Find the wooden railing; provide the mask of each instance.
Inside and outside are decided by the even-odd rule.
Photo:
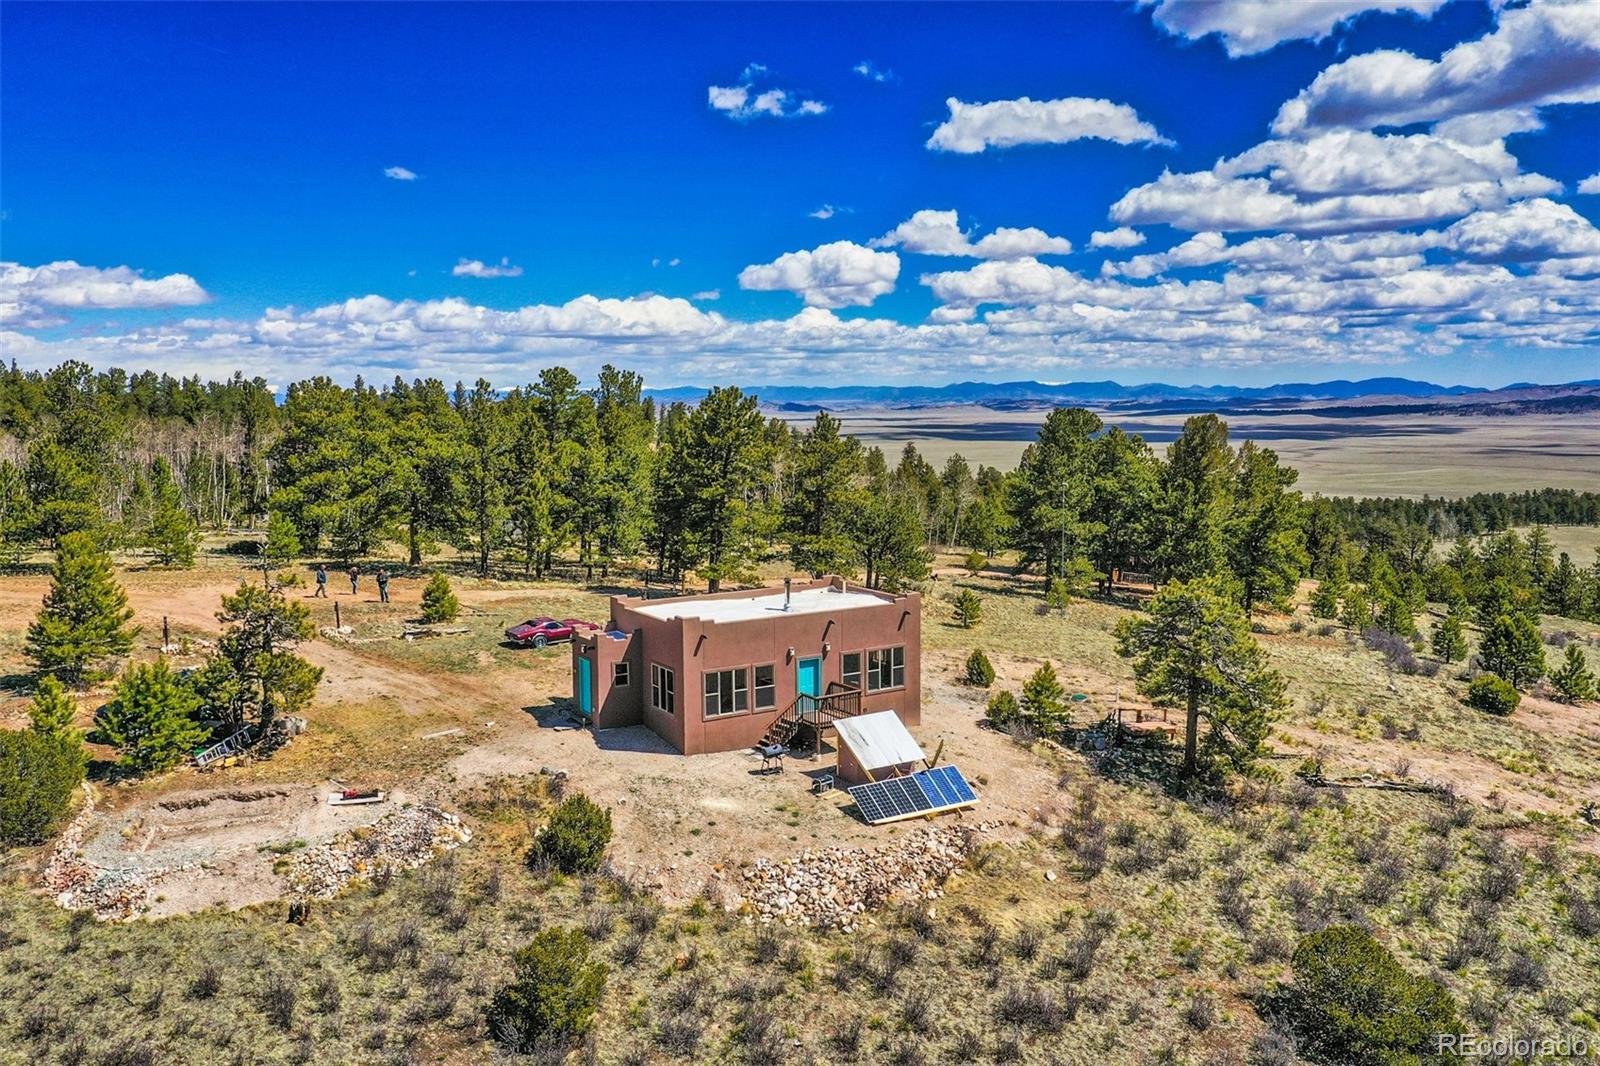
[[[762,744],[786,744],[803,725],[809,726],[817,733],[839,719],[861,714],[861,690],[832,681],[825,695],[817,696],[801,693],[788,708],[772,722],[762,740]]]

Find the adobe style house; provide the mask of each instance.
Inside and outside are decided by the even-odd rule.
[[[606,631],[575,636],[572,653],[574,704],[597,730],[644,723],[685,754],[725,751],[787,740],[805,730],[824,731],[838,718],[891,709],[908,725],[920,724],[920,595],[896,594],[852,586],[838,576],[790,586],[667,598],[613,597]]]

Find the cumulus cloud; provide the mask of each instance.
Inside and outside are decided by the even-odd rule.
[[[416,173],[405,167],[396,165],[388,167],[384,169],[383,174],[387,177],[394,180],[410,182],[416,180],[418,176]]]
[[[1469,259],[1486,262],[1538,262],[1562,258],[1600,256],[1600,230],[1567,205],[1540,198],[1514,204],[1501,211],[1476,213],[1457,222],[1446,230],[1449,246]]]
[[[62,310],[160,308],[200,305],[212,298],[191,275],[176,273],[156,278],[145,278],[142,272],[127,266],[101,269],[68,260],[32,267],[13,262],[0,262],[0,323],[38,328],[60,324]]]
[[[1366,11],[1392,12],[1405,11],[1428,17],[1447,0],[1284,0],[1140,0],[1141,5],[1153,7],[1154,22],[1170,33],[1195,40],[1212,34],[1219,35],[1230,57],[1237,58],[1269,50],[1286,41],[1306,39],[1319,40]]]
[[[708,107],[739,122],[762,117],[785,118],[824,114],[829,106],[817,100],[803,97],[789,90],[774,87],[758,88],[756,83],[767,75],[768,69],[760,63],[751,63],[744,69],[737,84],[730,86],[711,85],[707,91]]]
[[[1403,51],[1386,50],[1357,55],[1322,71],[1307,88],[1281,107],[1272,126],[1280,137],[1325,128],[1365,129],[1442,121],[1473,115],[1520,111],[1552,104],[1600,102],[1600,18],[1590,0],[1575,0],[1501,9],[1497,29],[1481,38],[1456,45],[1434,62]]]
[[[1127,226],[1106,231],[1096,231],[1091,234],[1090,248],[1113,248],[1122,249],[1139,246],[1145,242],[1145,235]]]
[[[852,68],[853,72],[871,81],[879,83],[885,83],[895,80],[895,73],[891,70],[881,69],[869,60],[862,60]]]
[[[963,154],[1027,144],[1061,144],[1083,139],[1100,139],[1122,144],[1173,144],[1129,106],[1102,99],[1078,97],[1036,101],[1027,97],[983,103],[965,103],[953,97],[946,100],[950,116],[936,128],[926,147]]]
[[[869,305],[878,297],[893,291],[900,271],[900,259],[894,252],[882,252],[847,241],[836,241],[813,249],[785,253],[770,263],[744,267],[738,278],[741,288],[762,291],[790,291],[801,295],[808,307],[828,309]]]
[[[1396,228],[1459,217],[1478,209],[1498,207],[1512,200],[1560,191],[1559,184],[1539,174],[1524,174],[1502,143],[1465,144],[1428,134],[1382,136],[1362,131],[1334,131],[1304,140],[1273,140],[1218,163],[1209,171],[1178,174],[1164,172],[1156,181],[1133,188],[1111,207],[1112,220],[1135,225],[1164,222],[1193,231],[1287,230],[1298,233],[1327,233]]]
[[[975,242],[961,229],[957,211],[921,210],[886,234],[869,242],[871,248],[899,247],[908,252],[931,255],[966,256],[989,259],[1010,259],[1049,254],[1066,254],[1072,251],[1071,241],[1065,238],[1052,236],[1035,227],[1019,228],[1001,227]]]
[[[521,266],[511,264],[508,257],[503,257],[497,264],[486,264],[479,260],[469,260],[463,257],[452,269],[452,275],[459,277],[488,278],[521,277],[524,271]]]
[[[1581,194],[1594,195],[1600,195],[1600,173],[1596,173],[1580,181],[1577,186],[1577,192]]]

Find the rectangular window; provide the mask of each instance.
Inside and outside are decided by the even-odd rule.
[[[776,706],[775,676],[775,668],[773,664],[754,666],[754,683],[755,705],[756,709],[769,709]]]
[[[613,671],[613,687],[627,687],[630,682],[630,670],[628,662],[624,661],[619,661],[614,664]]]
[[[867,678],[869,691],[903,687],[905,683],[904,658],[904,650],[903,645],[891,648],[870,650],[867,654]]]
[[[704,674],[704,714],[709,718],[748,710],[748,672],[743,668],[718,671],[709,671]]]
[[[862,655],[859,651],[843,655],[842,678],[843,682],[846,686],[858,689],[862,688]]]
[[[658,664],[651,663],[651,706],[668,714],[675,714],[675,680],[673,671]]]

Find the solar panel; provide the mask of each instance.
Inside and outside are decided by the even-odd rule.
[[[933,814],[977,803],[977,797],[957,768],[947,765],[917,772],[911,775],[850,787],[848,791],[866,821],[871,824],[897,820],[923,814]]]

